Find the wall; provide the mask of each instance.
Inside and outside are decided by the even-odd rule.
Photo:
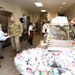
[[[13,13],[17,20],[18,19],[23,16],[22,15],[22,14],[26,14],[26,15],[30,16],[30,20],[33,22],[36,22],[39,18],[39,14],[37,13],[30,13],[29,11],[25,10],[26,9],[22,7],[14,4],[12,4],[8,2],[6,2],[2,0],[0,0],[0,7],[2,7],[7,11],[13,12]]]
[[[37,22],[40,17],[40,14],[38,13],[34,13],[33,16],[33,22]]]
[[[17,20],[18,19],[23,16],[22,15],[22,14],[27,13],[28,13],[28,11],[21,7],[17,5],[9,3],[10,2],[6,2],[2,0],[0,0],[0,7],[2,7],[7,11],[13,12],[14,16],[15,16]]]
[[[75,18],[75,2],[70,8],[65,11],[65,15],[67,16],[68,20],[72,20],[70,19]]]
[[[40,18],[40,14],[38,13],[28,13],[30,12],[26,10],[22,7],[11,3],[5,2],[7,1],[0,0],[0,6],[2,7],[7,11],[13,12],[13,13],[17,20],[18,19],[23,16],[21,15],[24,14],[28,14],[26,15],[30,16],[30,20],[33,22],[35,22]],[[57,13],[55,12],[48,12],[47,17],[50,22],[51,20],[51,19],[57,16]]]
[[[57,12],[48,12],[47,15],[48,21],[49,21],[53,20],[51,19],[54,18],[59,15],[58,14]]]

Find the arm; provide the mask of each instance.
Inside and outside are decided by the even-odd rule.
[[[9,27],[10,23],[9,23],[7,28],[8,34],[9,35],[10,34],[10,30]]]
[[[19,21],[19,23],[18,26],[19,24],[20,35],[23,33],[23,26]]]
[[[10,37],[8,36],[4,37],[1,38],[0,36],[0,41],[4,41],[8,38]]]
[[[9,39],[9,36],[5,36],[4,32],[2,31],[0,31],[0,41],[5,41],[8,37]]]

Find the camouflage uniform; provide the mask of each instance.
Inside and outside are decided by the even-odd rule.
[[[20,42],[19,44],[20,40],[19,42],[20,33],[21,35],[23,31],[23,25],[20,25],[22,24],[18,21],[13,21],[15,22],[9,22],[8,27],[8,34],[12,37],[10,39],[12,47],[13,47],[13,50],[20,51]]]
[[[72,40],[74,40],[75,38],[75,26],[71,25],[73,26],[70,26],[71,31],[70,34]]]

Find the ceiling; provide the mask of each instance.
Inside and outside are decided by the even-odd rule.
[[[48,13],[48,11],[54,12],[58,12],[59,9],[61,12],[64,12],[73,5],[75,4],[75,0],[3,0],[5,1],[13,3],[19,5],[23,7],[27,10],[31,12],[38,13],[36,12],[41,12],[41,9],[45,9]],[[36,7],[34,3],[35,1],[39,1],[42,2],[43,6],[44,7]],[[62,2],[66,2],[65,6],[64,4],[63,6]],[[62,8],[63,9],[60,8],[61,6]]]

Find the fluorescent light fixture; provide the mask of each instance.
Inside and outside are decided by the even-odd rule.
[[[67,3],[65,2],[61,3],[64,5]]]
[[[41,12],[46,12],[46,10],[41,10]]]
[[[38,7],[43,7],[43,4],[40,2],[34,2],[34,4]]]

